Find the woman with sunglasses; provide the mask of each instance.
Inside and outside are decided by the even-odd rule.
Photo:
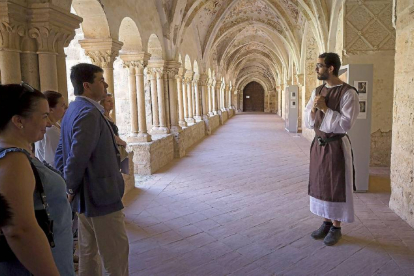
[[[4,276],[17,275],[21,276],[28,275],[65,275],[74,276],[72,249],[71,216],[71,209],[66,197],[66,186],[62,177],[50,167],[47,166],[31,155],[31,144],[42,139],[46,131],[46,127],[50,124],[48,119],[49,111],[48,102],[43,94],[27,85],[8,84],[10,85],[0,85],[0,193],[8,204],[11,217],[8,223],[0,228],[0,275]]]

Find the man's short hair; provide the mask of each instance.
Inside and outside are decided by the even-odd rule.
[[[103,69],[98,66],[91,64],[83,63],[79,63],[71,68],[71,72],[70,77],[72,84],[74,88],[74,94],[77,96],[82,95],[84,92],[83,84],[84,82],[93,83],[94,81],[95,73],[103,72]]]
[[[341,66],[341,63],[339,55],[335,53],[329,52],[331,53],[324,53],[320,55],[319,54],[319,58],[323,58],[324,60],[325,65],[329,68],[331,66],[335,67],[334,68],[333,73],[336,77],[337,76],[339,75],[339,70]]]

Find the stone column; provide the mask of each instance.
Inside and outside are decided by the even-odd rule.
[[[221,87],[221,83],[223,82],[216,80],[214,89],[214,93],[213,94],[215,98],[213,104],[216,106],[213,106],[213,112],[215,112],[215,114],[219,114],[220,108],[219,103],[220,105],[220,98],[219,98]]]
[[[177,81],[177,90],[178,102],[179,122],[179,126],[184,127],[188,126],[184,118],[184,114],[183,95],[183,73],[184,69],[185,68],[181,67],[176,77]]]
[[[19,22],[14,23],[12,18],[9,18],[13,15],[7,13],[8,8],[7,3],[0,3],[0,11],[6,11],[4,15],[3,12],[0,12],[0,19],[1,17],[0,26],[0,84],[6,84],[19,83],[22,79],[20,63],[20,47],[21,41],[26,32],[25,33],[26,28],[24,24]]]
[[[201,89],[201,99],[202,105],[201,103],[202,110],[201,114],[202,114],[203,119],[207,119],[207,117],[209,110],[208,91],[208,76],[205,74],[201,74],[200,77],[199,82]]]
[[[118,55],[123,43],[110,38],[108,39],[86,39],[79,41],[80,44],[85,51],[85,54],[91,58],[92,63],[100,67],[104,70],[104,74],[105,81],[108,85],[107,92],[113,94],[114,101],[116,101],[116,94],[114,90],[113,65],[115,59]],[[111,116],[114,121],[116,121],[116,115],[115,104]]]
[[[195,102],[195,114],[194,118],[196,121],[197,122],[201,121],[202,119],[200,111],[200,102],[199,89],[198,85],[199,81],[197,79],[193,81],[194,88]]]
[[[180,63],[172,61],[166,63],[166,75],[168,82],[169,99],[170,121],[170,126],[171,132],[177,133],[181,131],[181,128],[179,124],[178,105],[177,87],[176,78],[177,75],[179,70]]]
[[[39,66],[40,87],[41,91],[51,90],[58,91],[57,59],[57,55],[56,51],[57,45],[56,41],[58,40],[60,35],[56,29],[52,27],[38,26],[40,27],[34,27],[29,30],[29,37],[33,38],[37,41],[37,45],[38,51],[37,51]]]
[[[156,73],[153,69],[149,69],[147,73],[148,73],[148,77],[150,81],[151,98],[152,114],[152,128],[151,133],[156,133],[159,127],[159,120],[158,103],[157,86]]]
[[[183,76],[182,87],[183,104],[184,116],[186,122],[187,122],[188,114],[188,110],[187,93],[187,79],[186,81],[185,76]]]
[[[164,85],[163,72],[163,68],[157,68],[156,72],[157,84],[158,104],[160,125],[158,129],[159,134],[160,133],[165,134],[169,133],[169,130],[167,126],[166,115],[166,109],[164,93]]]
[[[213,87],[213,83],[212,79],[208,79],[207,90],[208,88],[208,114],[211,116],[213,116],[213,90],[212,92]]]
[[[136,72],[135,68],[136,66],[135,61],[128,61],[127,57],[123,56],[120,57],[123,61],[123,66],[128,69],[129,96],[130,107],[131,127],[130,132],[130,136],[128,137],[128,141],[130,141],[130,138],[134,138],[138,136],[138,117],[137,94],[137,87]]]
[[[129,84],[130,104],[131,128],[130,136],[128,138],[128,142],[151,142],[151,136],[147,133],[147,129],[145,101],[144,78],[144,70],[150,55],[144,52],[131,52],[129,53],[125,53],[120,56],[124,63],[124,67],[128,69],[129,74],[128,79]]]
[[[193,108],[193,87],[192,82],[193,76],[193,72],[189,70],[187,70],[185,74],[186,83],[187,87],[187,107],[188,111],[187,115],[187,121],[189,124],[193,124],[195,121],[193,117],[194,117]]]
[[[22,38],[25,33],[25,26],[20,23],[13,24],[15,23],[5,22],[1,17],[0,26],[0,84],[6,84],[19,83],[22,79],[20,63],[20,42]],[[0,4],[0,8],[7,11],[6,7],[2,7]],[[6,14],[6,19],[10,19],[8,18],[9,14]],[[2,15],[1,11],[0,15]]]
[[[150,135],[147,132],[146,118],[145,101],[144,77],[144,70],[146,63],[147,58],[147,54],[143,53],[144,58],[139,61],[140,62],[135,63],[136,67],[135,68],[136,79],[137,93],[138,115],[138,120],[139,124],[138,135],[136,141],[141,142],[149,142],[152,140]]]

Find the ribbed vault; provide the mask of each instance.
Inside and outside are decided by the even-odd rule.
[[[327,47],[324,42],[328,39],[329,4],[325,1],[307,0],[206,0],[172,1],[162,0],[163,11],[165,15],[165,22],[161,22],[165,28],[163,33],[170,43],[168,55],[175,59],[180,55],[186,54],[184,49],[189,46],[189,51],[197,50],[197,54],[192,53],[191,59],[197,60],[200,65],[200,73],[205,73],[209,70],[215,72],[211,78],[220,80],[223,76],[227,86],[231,81],[234,88],[239,89],[240,84],[251,81],[255,78],[261,81],[269,90],[274,89],[281,84],[292,75],[294,70],[298,73],[304,66],[300,66],[302,41],[306,24],[313,31],[318,44],[318,48],[323,50]],[[194,37],[190,43],[188,37]],[[168,35],[164,33],[168,29]]]

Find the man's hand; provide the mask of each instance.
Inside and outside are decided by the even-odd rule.
[[[328,108],[326,104],[326,101],[324,96],[316,96],[314,100],[314,105],[313,109],[319,109],[323,111],[324,113],[326,112]]]

